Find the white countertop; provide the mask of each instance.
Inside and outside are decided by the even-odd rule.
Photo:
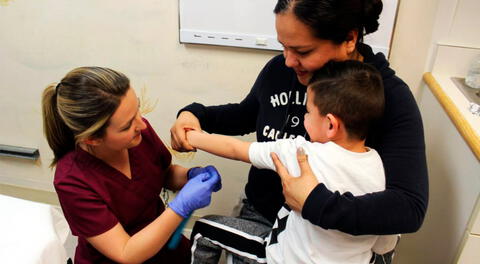
[[[470,101],[466,97],[457,87],[451,79],[451,77],[459,77],[457,76],[447,76],[439,74],[432,72],[432,75],[438,83],[442,88],[446,95],[450,98],[457,108],[463,117],[470,125],[475,133],[476,133],[477,137],[480,136],[480,116],[472,114],[469,110],[470,105]]]
[[[433,67],[432,72],[424,75],[424,79],[427,84],[452,120],[455,125],[479,160],[480,160],[480,116],[471,113],[469,109],[471,103],[468,99],[456,85],[451,78],[454,77],[465,77],[471,60],[480,53],[480,49],[459,47],[444,45],[438,45],[437,54]]]

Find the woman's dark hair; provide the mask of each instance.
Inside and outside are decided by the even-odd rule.
[[[103,137],[108,126],[110,118],[119,106],[121,99],[127,92],[130,87],[129,79],[123,74],[107,68],[97,67],[80,67],[71,71],[57,84],[52,84],[45,88],[42,97],[42,108],[44,131],[48,143],[54,154],[54,158],[50,166],[55,166],[59,159],[72,150],[74,150],[79,141],[90,137],[99,138]]]
[[[365,139],[372,124],[379,119],[383,115],[384,107],[384,91],[382,78],[377,70],[372,66],[358,61],[350,60],[337,62],[331,61],[315,72],[308,87],[314,94],[314,104],[318,109],[320,114],[323,115],[330,113],[336,116],[342,120],[350,138]]]
[[[377,31],[379,25],[378,20],[383,8],[382,0],[278,0],[274,10],[274,14],[278,14],[290,11],[301,21],[312,29],[313,34],[320,39],[332,40],[336,45],[348,40],[348,34],[353,30],[358,30],[358,39],[361,43],[364,35]]]

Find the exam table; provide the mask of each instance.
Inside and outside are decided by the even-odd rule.
[[[8,196],[0,195],[0,208],[1,212],[0,221],[0,263],[5,264],[66,264],[68,258],[64,243],[71,237],[69,228],[60,208],[52,205],[29,201]]]

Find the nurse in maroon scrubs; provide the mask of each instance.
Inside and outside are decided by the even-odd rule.
[[[74,235],[79,237],[75,255],[75,263],[188,263],[190,258],[190,245],[188,240],[183,237],[178,247],[172,251],[164,247],[180,222],[195,210],[206,206],[210,203],[211,193],[221,188],[220,176],[213,167],[189,169],[171,163],[171,155],[145,118],[140,115],[138,99],[126,76],[109,68],[91,67],[81,67],[71,71],[56,85],[51,85],[45,89],[42,98],[42,103],[44,130],[47,140],[55,156],[51,166],[56,167],[54,183],[64,214]],[[166,209],[159,195],[163,188],[180,191]]]

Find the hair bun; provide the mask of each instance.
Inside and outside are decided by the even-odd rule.
[[[364,2],[363,9],[363,22],[365,31],[365,35],[376,31],[377,30],[379,25],[378,20],[383,8],[383,4],[381,0],[363,0]]]

